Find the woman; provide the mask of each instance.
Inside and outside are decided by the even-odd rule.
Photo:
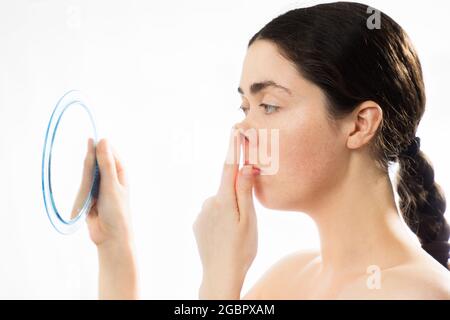
[[[321,245],[319,252],[294,252],[272,266],[243,298],[254,299],[450,299],[450,274],[448,267],[450,228],[444,217],[445,197],[434,177],[432,165],[420,148],[420,139],[414,135],[425,110],[425,92],[420,62],[410,40],[400,26],[385,14],[380,13],[380,28],[368,28],[368,6],[356,3],[338,2],[289,11],[271,21],[251,38],[244,62],[239,89],[245,118],[235,127],[248,152],[250,148],[247,133],[250,129],[274,129],[279,131],[279,171],[272,175],[262,175],[258,164],[247,162],[240,170],[238,161],[224,163],[221,185],[217,193],[205,201],[193,227],[203,267],[203,277],[198,296],[203,299],[240,299],[243,280],[257,252],[256,214],[253,204],[253,193],[266,208],[303,212],[311,216],[319,230]],[[99,199],[89,218],[91,237],[99,248],[100,266],[100,297],[136,298],[135,266],[127,217],[126,183],[122,167],[103,139],[98,145],[97,154],[102,177]],[[395,162],[399,163],[396,187],[399,198],[399,211],[396,206],[387,167]]]

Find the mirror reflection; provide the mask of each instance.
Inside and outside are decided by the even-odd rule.
[[[54,202],[60,216],[64,221],[69,222],[79,216],[89,197],[93,183],[95,168],[95,149],[94,145],[95,133],[95,128],[93,128],[89,115],[83,105],[78,103],[73,103],[66,109],[59,122],[54,139],[53,144],[50,169],[51,171],[51,183]]]

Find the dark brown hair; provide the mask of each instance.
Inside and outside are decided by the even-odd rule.
[[[328,115],[331,121],[345,117],[364,101],[375,101],[383,109],[383,120],[370,147],[377,164],[387,173],[389,165],[398,161],[400,167],[397,177],[397,191],[399,198],[399,207],[406,223],[418,237],[424,249],[438,261],[448,268],[450,228],[444,217],[446,202],[443,190],[434,180],[434,171],[430,161],[420,149],[417,154],[409,155],[401,151],[408,149],[415,137],[418,125],[425,111],[425,92],[421,64],[412,43],[403,29],[390,17],[379,11],[380,28],[369,28],[368,21],[374,10],[366,5],[352,2],[336,2],[291,10],[275,18],[252,37],[248,45],[259,39],[267,40],[276,44],[282,54],[295,65],[302,76],[320,87],[328,99]]]

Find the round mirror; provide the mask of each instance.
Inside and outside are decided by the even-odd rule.
[[[42,188],[45,206],[49,219],[56,230],[64,234],[70,234],[78,229],[88,213],[94,200],[97,196],[99,183],[99,173],[95,153],[95,146],[97,142],[97,135],[95,123],[91,112],[85,103],[79,91],[74,90],[67,93],[59,100],[50,118],[45,138],[42,165]]]

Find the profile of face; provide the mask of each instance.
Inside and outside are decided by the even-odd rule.
[[[318,86],[302,77],[292,62],[282,56],[275,43],[265,40],[256,40],[248,49],[245,57],[238,91],[242,99],[242,109],[246,117],[235,127],[244,131],[259,131],[265,128],[268,135],[275,129],[278,133],[278,171],[274,174],[256,176],[255,187],[255,195],[262,205],[270,209],[300,211],[307,212],[322,201],[326,201],[326,195],[333,192],[345,173],[348,154],[345,147],[345,137],[339,131],[339,126],[333,126],[327,118],[326,111],[326,99],[324,93]],[[249,139],[245,139],[246,159],[251,148],[261,148],[259,137],[255,143],[249,143]],[[273,148],[269,136],[267,149],[269,154]]]

